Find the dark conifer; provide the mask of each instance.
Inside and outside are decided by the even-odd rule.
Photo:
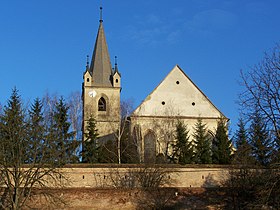
[[[242,118],[239,118],[238,125],[237,123],[238,129],[236,132],[234,139],[235,139],[236,147],[238,149],[243,145],[247,143],[248,139],[248,136],[247,131],[245,127],[245,124]]]
[[[249,141],[248,135],[247,131],[245,127],[245,124],[242,118],[240,118],[238,124],[237,123],[238,129],[234,135],[234,139],[236,146],[236,150],[234,154],[234,163],[237,164],[247,165],[250,164],[254,164],[254,161],[252,155],[252,148],[248,141]]]
[[[259,110],[256,110],[250,126],[249,132],[250,136],[250,141],[252,148],[253,155],[258,163],[262,165],[266,165],[268,164],[270,160],[271,150],[271,140],[269,137],[269,133],[267,129],[267,127],[263,119],[260,115],[258,111]]]
[[[212,147],[213,156],[212,154],[213,162],[213,163],[218,164],[227,164],[231,163],[232,155],[232,144],[229,138],[227,133],[228,131],[227,124],[223,118],[220,118],[218,122],[217,123],[217,128],[215,136],[213,140]]]
[[[173,144],[173,153],[172,157],[171,157],[174,162],[178,162],[180,164],[187,164],[192,163],[194,153],[193,152],[193,146],[191,141],[189,141],[189,132],[187,129],[187,127],[183,122],[179,121],[178,122],[176,126],[176,143]]]
[[[11,166],[11,165],[17,168],[25,161],[26,157],[26,151],[25,149],[28,143],[27,141],[25,129],[26,129],[25,114],[22,107],[22,103],[16,87],[12,92],[10,99],[8,101],[6,106],[4,106],[3,113],[0,118],[0,129],[1,137],[0,142],[1,146],[0,147],[2,151],[0,152],[1,158],[1,165]]]
[[[42,111],[42,103],[39,98],[36,98],[29,111],[29,115],[28,128],[27,132],[28,132],[29,145],[28,150],[29,156],[27,160],[26,159],[27,163],[33,162],[37,162],[46,161],[45,157],[43,157],[46,151],[46,146],[45,148],[46,143],[45,138],[46,131],[45,128],[44,119]]]
[[[69,120],[68,111],[69,107],[67,105],[64,101],[63,97],[62,96],[56,104],[53,116],[53,122],[54,122],[52,130],[53,136],[54,137],[57,154],[58,159],[56,160],[59,165],[69,163],[74,163],[78,161],[78,159],[75,153],[78,146],[78,142],[74,141],[73,142],[74,133],[70,131],[70,124]]]
[[[98,133],[98,129],[96,127],[96,122],[93,116],[91,116],[88,121],[86,128],[85,137],[85,139],[83,143],[82,157],[82,161],[86,163],[96,163],[100,162],[99,153],[100,148],[97,144]]]
[[[212,163],[211,150],[211,139],[210,135],[207,130],[206,124],[203,124],[202,120],[199,118],[196,123],[194,129],[194,133],[193,135],[195,147],[195,163],[202,164],[208,164]]]

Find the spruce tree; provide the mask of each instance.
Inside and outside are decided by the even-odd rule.
[[[58,159],[56,160],[59,165],[78,162],[78,158],[75,153],[78,146],[78,142],[74,141],[72,141],[75,133],[70,131],[70,125],[69,121],[68,110],[69,108],[65,102],[63,97],[62,96],[56,104],[53,116],[53,123],[51,131],[51,135],[53,136],[54,140],[54,144],[52,145],[56,147],[57,155]]]
[[[212,147],[213,156],[212,154],[213,162],[213,163],[218,164],[228,164],[231,162],[232,154],[231,148],[232,146],[231,142],[228,136],[227,131],[228,131],[227,124],[223,118],[220,118],[217,123],[217,127],[215,136],[213,140]]]
[[[29,111],[28,132],[29,145],[28,149],[29,157],[27,160],[28,163],[33,162],[42,162],[40,161],[46,162],[46,160],[44,156],[46,152],[46,149],[45,144],[46,146],[45,137],[46,132],[45,128],[44,119],[42,111],[42,103],[39,98],[36,98]]]
[[[246,165],[255,163],[254,162],[252,156],[252,149],[250,144],[249,143],[248,133],[245,127],[245,124],[242,118],[240,118],[238,124],[237,123],[238,129],[234,135],[234,139],[236,146],[236,150],[234,154],[234,163],[239,164]]]
[[[234,138],[235,138],[236,146],[237,150],[239,148],[247,142],[248,138],[247,129],[246,131],[245,124],[242,118],[239,118],[239,120],[237,124],[238,128],[237,132],[236,133]]]
[[[100,162],[100,157],[99,151],[100,153],[100,148],[97,144],[98,133],[98,129],[96,127],[96,122],[93,116],[90,116],[86,128],[85,136],[85,140],[83,143],[82,157],[82,161],[85,163],[96,163]]]
[[[271,141],[269,137],[269,133],[267,129],[266,125],[264,121],[257,110],[256,110],[250,126],[250,141],[252,148],[253,155],[258,163],[262,165],[266,165],[269,163],[270,159],[271,145]]]
[[[13,166],[17,170],[20,166],[27,159],[26,155],[26,148],[28,145],[26,131],[25,113],[23,111],[21,99],[16,88],[12,92],[10,99],[8,101],[6,106],[4,106],[3,113],[0,118],[0,129],[1,137],[0,141],[1,147],[0,145],[1,153],[0,151],[1,161],[0,165],[9,166]]]
[[[211,150],[211,139],[209,133],[208,135],[206,124],[203,124],[202,119],[199,118],[196,123],[194,129],[194,133],[193,135],[195,147],[195,163],[202,164],[208,164],[212,163]]]
[[[48,156],[45,155],[45,146],[44,125],[41,110],[42,107],[40,101],[37,99],[29,111],[29,118],[24,110],[18,91],[14,89],[10,98],[7,104],[0,115],[0,167],[1,187],[6,191],[2,195],[1,209],[22,209],[27,208],[26,202],[30,200],[33,195],[39,195],[33,190],[39,189],[46,189],[49,183],[57,183],[61,182],[62,178],[60,171],[56,169],[57,164],[51,164],[54,162],[49,162],[49,157],[55,155],[52,153]],[[49,197],[49,192],[42,191],[41,194],[51,201],[55,201],[55,197]],[[25,166],[27,162],[28,167]]]
[[[176,143],[173,144],[173,154],[171,158],[174,162],[178,162],[180,164],[187,164],[192,163],[194,153],[193,152],[193,146],[191,141],[189,141],[189,132],[187,129],[187,127],[183,122],[179,121],[178,122],[176,126]]]

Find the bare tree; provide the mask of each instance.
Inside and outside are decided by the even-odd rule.
[[[82,131],[81,133],[82,125],[82,104],[81,93],[78,91],[77,91],[70,93],[70,94],[68,98],[67,103],[69,107],[69,115],[71,123],[71,126],[72,130],[75,134],[74,136],[75,140],[80,140],[82,137]]]
[[[53,115],[56,103],[58,102],[58,98],[59,98],[57,94],[52,94],[52,95],[48,92],[46,92],[44,96],[43,94],[42,101],[43,106],[42,109],[45,121],[46,122],[48,126],[52,123]]]
[[[258,64],[250,68],[247,72],[241,71],[241,84],[244,88],[244,90],[239,97],[242,113],[252,124],[254,126],[256,117],[262,119],[262,123],[257,130],[265,130],[257,133],[265,133],[265,141],[273,142],[274,154],[274,161],[279,163],[280,153],[280,45],[278,44],[269,53],[265,53],[262,61]],[[229,180],[230,183],[237,193],[234,193],[233,200],[239,204],[247,206],[252,204],[271,205],[274,207],[279,208],[279,164],[271,165],[277,169],[272,169],[268,168],[258,171],[250,169],[240,169],[240,171],[234,171]],[[262,144],[261,149],[257,147],[257,152],[261,152],[264,147]],[[260,142],[261,138],[258,135],[256,142]],[[250,135],[255,134],[251,130]],[[266,153],[271,150],[269,149]],[[250,197],[253,201],[249,199]]]
[[[263,60],[258,64],[252,67],[247,72],[241,71],[241,83],[245,89],[240,95],[240,104],[242,109],[244,113],[250,121],[254,115],[256,107],[261,115],[265,120],[271,131],[271,133],[275,138],[279,148],[280,146],[280,44],[273,48],[271,52],[265,54]]]
[[[157,141],[157,145],[158,145],[160,151],[159,151],[164,157],[166,161],[170,156],[172,153],[173,149],[172,145],[176,142],[175,139],[176,131],[176,127],[177,119],[170,117],[169,117],[165,119],[155,119],[155,122],[154,126],[156,126],[159,134]]]
[[[121,154],[122,156],[121,145],[122,137],[123,137],[129,122],[128,119],[128,118],[131,113],[132,109],[132,105],[131,101],[121,101],[120,107],[121,111],[121,120],[118,128],[116,132],[114,133],[117,141],[117,149],[118,163],[121,164]]]
[[[177,116],[180,115],[180,109],[175,107],[175,106],[171,100],[162,112],[164,117],[155,118],[152,120],[152,124],[150,128],[152,130],[157,133],[157,140],[156,138],[157,144],[157,162],[164,163],[168,161],[172,155],[173,151],[173,146],[176,142],[176,128],[178,121],[179,120]]]
[[[114,167],[110,168],[109,173],[103,175],[102,177],[108,177],[109,181],[103,178],[100,181],[104,182],[97,185],[101,186],[105,186],[120,189],[134,189],[138,191],[136,194],[137,195],[136,200],[137,209],[164,209],[170,205],[170,201],[175,197],[175,193],[177,189],[170,187],[174,181],[171,177],[170,171],[165,168],[159,167],[156,165],[151,166],[143,165],[138,165],[136,168],[132,167],[127,169],[123,168]]]
[[[133,132],[133,138],[138,146],[138,152],[141,158],[141,162],[150,163],[155,163],[153,162],[161,163],[165,163],[171,158],[173,151],[173,145],[177,142],[175,137],[176,133],[176,126],[178,122],[181,110],[175,106],[172,101],[169,101],[168,105],[167,105],[162,109],[154,110],[154,116],[149,117],[151,118],[144,119],[140,116],[137,116],[137,113],[134,113],[131,118],[132,118]],[[152,135],[151,140],[146,141],[145,138],[150,138],[149,135]],[[151,143],[149,146],[145,143]],[[149,154],[148,157],[144,154]],[[138,111],[142,108],[140,107]],[[148,148],[147,150],[146,145]]]
[[[135,174],[137,182],[141,192],[138,201],[138,208],[143,209],[163,209],[167,208],[170,200],[175,197],[175,193],[177,189],[170,187],[172,185],[173,181],[170,175],[170,173],[167,169],[154,166],[151,167],[145,166],[139,168]]]
[[[111,128],[113,132],[112,140],[107,142],[103,143],[102,148],[108,155],[107,160],[109,157],[109,162],[118,162],[116,163],[120,164],[123,162],[138,162],[133,160],[137,159],[137,152],[132,152],[131,150],[134,149],[137,151],[138,146],[136,141],[135,143],[131,137],[130,128],[130,121],[129,117],[133,109],[133,101],[131,100],[123,100],[120,104],[120,110],[121,114],[120,119],[118,126],[113,127],[114,125],[113,124]],[[114,110],[117,111],[119,110]]]
[[[82,116],[83,108],[81,94],[79,91],[74,91],[76,92],[71,92],[67,99],[67,103],[69,108],[69,118],[71,125],[71,130],[74,134],[74,141],[78,142],[79,145],[76,150],[76,154],[79,154],[82,149],[82,134],[83,136],[82,129]]]

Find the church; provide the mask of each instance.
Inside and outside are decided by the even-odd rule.
[[[157,156],[165,156],[172,150],[171,145],[174,140],[174,133],[179,119],[186,124],[189,131],[189,135],[192,136],[196,122],[200,119],[206,124],[209,134],[213,136],[217,126],[217,121],[221,118],[227,119],[226,117],[195,84],[179,66],[177,64],[162,81],[131,114],[128,118],[131,132],[137,147],[137,151],[140,157],[140,162],[155,162]],[[112,68],[104,30],[102,15],[102,8],[100,8],[101,12],[98,31],[90,65],[88,61],[83,77],[82,93],[83,105],[83,134],[85,133],[88,120],[91,116],[95,118],[99,136],[106,139],[119,129],[121,117],[120,109],[121,75],[116,62]]]

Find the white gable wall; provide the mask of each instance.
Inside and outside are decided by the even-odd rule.
[[[132,115],[141,116],[173,116],[196,117],[215,118],[223,116],[222,114],[210,101],[194,84],[183,72],[178,66],[175,66],[171,72],[167,76],[159,85],[144,101],[135,111]]]

